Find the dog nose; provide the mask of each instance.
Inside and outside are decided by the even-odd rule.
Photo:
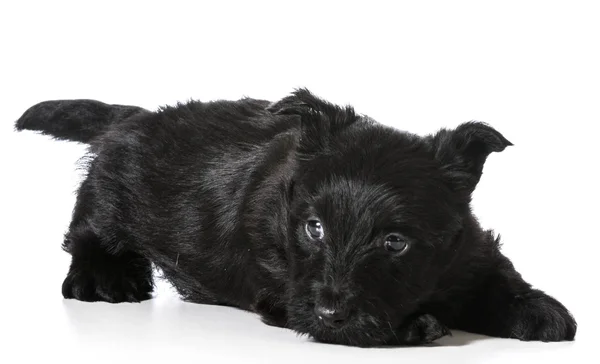
[[[332,308],[321,306],[315,306],[315,313],[319,319],[326,325],[333,328],[338,328],[344,325],[345,322],[348,317],[348,310],[339,308],[334,309]]]

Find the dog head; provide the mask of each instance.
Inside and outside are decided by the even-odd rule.
[[[439,278],[454,258],[456,237],[460,234],[463,219],[469,212],[470,196],[480,178],[485,160],[490,153],[501,151],[510,144],[501,134],[485,124],[474,122],[463,124],[454,130],[442,130],[428,137],[422,137],[393,129],[356,114],[352,108],[333,105],[316,97],[306,90],[299,90],[291,96],[271,105],[269,110],[277,114],[296,115],[300,118],[302,134],[297,153],[298,167],[291,194],[290,240],[289,249],[291,282],[288,297],[288,315],[290,328],[325,342],[363,346],[385,344],[393,339],[395,330],[433,291]]]

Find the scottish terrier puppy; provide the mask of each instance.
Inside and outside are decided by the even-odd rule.
[[[79,189],[71,223],[62,247],[73,256],[70,269],[61,289],[64,297],[85,301],[136,302],[151,298],[153,287],[153,265],[159,268],[185,300],[204,304],[227,305],[258,313],[266,324],[288,328],[323,342],[360,346],[427,344],[457,329],[498,337],[548,341],[574,340],[577,322],[561,303],[527,283],[500,252],[499,239],[481,228],[470,210],[470,200],[488,156],[512,145],[502,134],[484,123],[470,122],[423,137],[385,126],[347,107],[336,106],[302,89],[276,102],[246,98],[236,101],[190,102],[152,112],[135,106],[110,105],[92,100],[46,101],[29,108],[16,123],[16,130],[38,130],[55,138],[90,144],[86,176]]]

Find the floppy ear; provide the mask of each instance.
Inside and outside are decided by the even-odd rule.
[[[273,103],[266,108],[271,112],[277,114],[298,114],[310,111],[311,110],[317,112],[326,112],[334,106],[311,93],[307,88],[300,88],[294,90],[291,95]]]
[[[485,123],[479,122],[469,122],[459,125],[455,130],[449,130],[443,129],[431,137],[432,143],[435,154],[435,158],[441,162],[446,173],[450,178],[455,187],[470,193],[474,190],[481,177],[484,164],[490,153],[503,151],[506,147],[514,145],[509,141],[499,132]]]
[[[267,110],[274,114],[293,115],[300,115],[303,127],[314,132],[325,132],[332,133],[355,122],[359,119],[356,114],[353,108],[349,106],[342,107],[326,101],[316,96],[305,88],[301,88],[295,90],[292,94],[268,106]]]

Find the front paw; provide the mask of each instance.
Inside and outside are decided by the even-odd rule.
[[[395,339],[399,340],[398,344],[407,345],[419,345],[428,344],[446,335],[451,335],[450,330],[433,316],[428,314],[423,314],[410,319],[401,326],[396,333]]]
[[[126,253],[119,256],[113,256],[103,253],[102,255],[96,254],[93,259],[81,259],[74,257],[68,274],[63,283],[62,290],[64,298],[90,302],[97,301],[104,301],[112,303],[127,302],[138,302],[150,299],[153,288],[152,275],[152,269],[150,263],[144,259],[132,253]]]
[[[139,302],[151,298],[152,285],[150,281],[126,276],[119,276],[115,274],[108,274],[102,275],[97,272],[91,272],[86,270],[69,272],[63,283],[62,288],[63,297],[69,299],[75,299],[88,302],[103,301],[112,303],[129,302]]]
[[[287,313],[285,309],[266,300],[261,300],[253,305],[252,309],[260,315],[262,322],[270,326],[280,327],[285,328],[288,326],[287,319]]]
[[[555,341],[573,341],[576,333],[577,324],[574,318],[564,306],[555,299],[547,295],[540,291],[534,291],[523,297],[518,297],[516,302],[513,306],[509,319],[511,323],[510,331],[507,336],[525,341],[542,341],[546,342]]]

